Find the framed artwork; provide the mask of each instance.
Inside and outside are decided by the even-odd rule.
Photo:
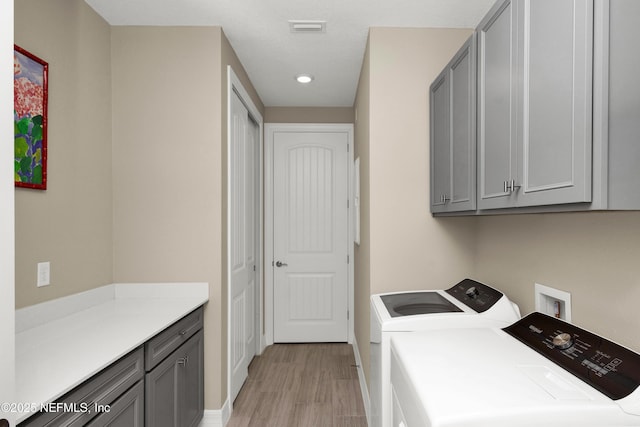
[[[48,63],[14,44],[14,144],[15,150],[14,169],[14,178],[16,187],[22,187],[46,190],[47,166],[47,114],[48,92]]]

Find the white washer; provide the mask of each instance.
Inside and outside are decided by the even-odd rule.
[[[520,318],[519,308],[499,291],[476,281],[469,279],[465,279],[449,289],[445,290],[413,291],[397,293],[376,294],[371,296],[370,389],[370,421],[372,427],[391,427],[390,350],[390,336],[404,333],[437,329],[483,327],[501,327],[509,325]]]
[[[539,313],[533,313],[503,329],[460,329],[445,331],[418,332],[410,336],[393,336],[391,369],[393,426],[398,427],[561,427],[572,426],[591,427],[640,426],[640,355],[606,339],[555,318]]]

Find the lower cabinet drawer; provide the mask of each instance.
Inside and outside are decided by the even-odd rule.
[[[87,427],[144,427],[144,381],[140,380],[136,385],[119,398],[103,412],[89,423]]]
[[[140,347],[94,376],[61,398],[56,400],[53,404],[62,404],[54,407],[56,412],[42,412],[31,417],[20,423],[20,427],[45,427],[62,426],[77,427],[85,425],[100,413],[96,408],[108,408],[118,397],[144,377],[144,357],[143,348]]]
[[[203,308],[201,307],[181,319],[174,324],[158,334],[145,343],[145,368],[147,372],[151,370],[190,338],[203,327]]]

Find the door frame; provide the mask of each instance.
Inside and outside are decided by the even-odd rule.
[[[264,249],[263,233],[264,227],[264,195],[263,191],[264,155],[264,125],[262,116],[231,66],[227,65],[227,101],[226,106],[227,110],[227,186],[227,220],[225,225],[227,234],[226,245],[226,264],[227,276],[226,280],[227,296],[227,397],[231,397],[231,384],[232,366],[231,347],[232,327],[231,306],[232,302],[231,287],[231,228],[231,171],[232,118],[230,113],[231,109],[232,97],[236,94],[247,108],[250,116],[258,125],[258,134],[257,150],[259,169],[256,174],[257,180],[258,208],[256,236],[256,299],[257,310],[255,315],[257,336],[256,345],[256,354],[261,354],[265,347],[263,320],[263,305]],[[233,402],[229,400],[229,408],[233,409]]]
[[[349,260],[348,269],[348,343],[352,343],[354,335],[354,221],[355,217],[354,199],[354,129],[353,124],[348,123],[266,123],[264,129],[264,260],[264,334],[266,345],[270,345],[274,343],[274,260],[273,248],[274,236],[273,216],[274,198],[274,182],[273,173],[274,151],[274,133],[279,131],[298,132],[346,132],[348,137],[348,164],[347,177],[349,206],[347,228],[347,248]]]

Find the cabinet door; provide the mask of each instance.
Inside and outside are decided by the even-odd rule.
[[[517,99],[517,42],[515,44],[517,27],[517,8],[514,0],[507,0],[496,4],[478,27],[478,166],[479,182],[478,209],[509,207],[515,203],[515,195],[507,189],[506,183],[517,178],[517,138],[516,131]]]
[[[606,96],[599,103],[605,105],[606,116],[602,121],[608,132],[606,147],[609,161],[603,160],[606,179],[604,185],[608,192],[606,199],[608,209],[631,209],[640,210],[640,192],[637,187],[640,182],[640,144],[637,139],[640,134],[640,83],[638,77],[640,66],[640,57],[637,53],[637,44],[640,39],[640,27],[637,22],[640,15],[640,0],[611,0],[604,3],[605,15],[600,19],[606,22],[605,30],[602,36],[606,42],[605,58],[599,58],[600,66],[607,71],[600,77],[599,82],[605,89]]]
[[[203,416],[204,406],[204,370],[203,347],[203,334],[202,330],[183,346],[182,353],[182,360],[178,361],[181,373],[178,377],[178,396],[180,400],[180,427],[197,427]]]
[[[449,86],[448,69],[445,69],[430,87],[430,172],[431,182],[430,189],[431,209],[432,213],[442,212],[446,211],[446,198],[448,197],[450,184],[451,156],[450,133],[449,96]]]
[[[201,330],[192,337],[145,376],[145,424],[149,427],[187,427],[196,426],[203,415],[204,392],[203,381],[203,331]]]
[[[450,185],[448,211],[458,211],[475,210],[476,204],[476,110],[476,49],[475,36],[471,36],[453,59],[448,71],[450,84],[451,158]]]
[[[178,378],[180,371],[180,366],[176,363],[180,356],[180,348],[171,355],[146,375],[145,380],[145,425],[148,427],[175,427],[179,426],[178,410]]]
[[[431,177],[431,209],[432,213],[475,210],[476,181],[475,177],[476,133],[475,106],[476,72],[475,37],[471,36],[430,87]]]
[[[520,177],[517,206],[526,206],[581,202],[591,201],[592,94],[593,0],[519,0],[519,75],[522,79],[520,86],[520,103],[523,107],[518,117],[518,140],[523,144],[518,167]]]

